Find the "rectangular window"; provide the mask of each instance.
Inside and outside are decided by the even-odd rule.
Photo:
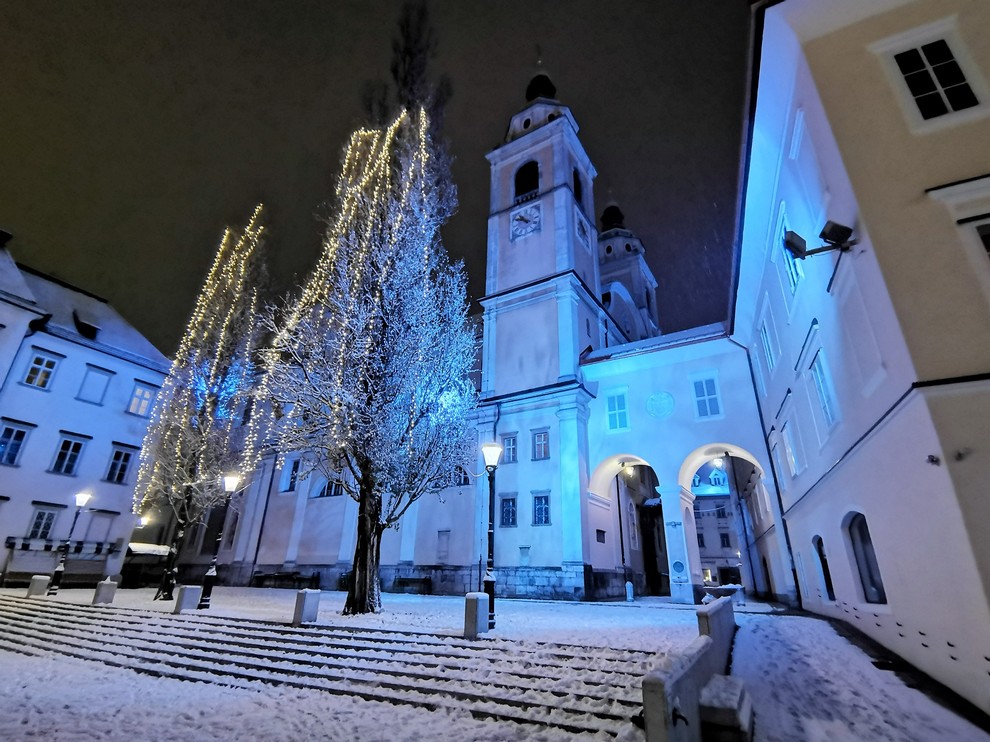
[[[132,461],[135,450],[129,447],[114,446],[112,455],[106,477],[106,481],[117,484],[124,484],[131,466]]]
[[[821,350],[815,356],[810,367],[810,372],[813,379],[823,417],[828,427],[832,427],[837,420],[835,407],[830,389],[831,385],[829,374]]]
[[[768,373],[773,371],[775,364],[775,355],[765,320],[760,327],[760,337]]]
[[[608,423],[608,429],[613,431],[618,430],[623,430],[628,428],[627,402],[625,393],[619,393],[607,397]]]
[[[718,504],[716,507],[716,517],[720,519],[725,519],[727,516],[726,509],[724,504]]]
[[[976,227],[976,232],[987,254],[987,257],[990,258],[990,223],[981,224]]]
[[[500,503],[500,527],[513,527],[517,525],[517,501],[515,497],[502,497]]]
[[[550,508],[549,495],[535,495],[533,506],[533,525],[550,525]]]
[[[697,532],[697,539],[699,548],[705,548],[705,541],[703,532]]]
[[[979,101],[945,39],[937,39],[928,43],[894,54],[893,59],[923,120],[927,120],[977,106]]]
[[[16,465],[22,448],[28,432],[26,428],[5,423],[0,431],[0,464],[12,466]]]
[[[785,456],[791,477],[796,477],[800,469],[800,462],[798,455],[794,437],[789,423],[784,423],[781,429],[781,436],[783,443]]]
[[[296,459],[285,463],[282,471],[281,490],[283,492],[295,491],[300,467],[300,460]]]
[[[59,360],[56,356],[45,353],[39,351],[35,351],[24,379],[25,384],[42,389],[49,389],[53,375]]]
[[[58,511],[54,509],[40,508],[36,508],[34,514],[28,538],[33,539],[49,539],[51,534],[52,528]]]
[[[639,532],[636,515],[636,505],[630,500],[627,504],[627,518],[629,533],[630,548],[633,550],[639,550]]]
[[[696,407],[696,414],[698,418],[711,418],[721,415],[721,408],[717,384],[715,378],[706,378],[694,380],[693,385]]]
[[[136,381],[131,399],[127,409],[129,413],[144,417],[149,416],[158,390],[156,387]]]
[[[549,434],[546,430],[533,433],[533,452],[532,456],[533,460],[549,459],[550,455],[549,446]]]
[[[437,553],[437,562],[442,564],[448,562],[449,554],[450,530],[438,530]]]
[[[77,395],[77,399],[96,404],[102,404],[110,379],[115,374],[111,371],[93,366],[87,365],[87,369],[81,386]]]
[[[722,549],[730,548],[730,534],[723,532],[719,533],[720,539],[720,545]]]
[[[606,544],[606,531],[602,529],[596,529],[596,539],[597,543]]]
[[[85,442],[81,439],[65,436],[63,436],[60,441],[56,456],[51,469],[53,473],[68,475],[74,475],[77,470],[78,464]]]
[[[513,434],[511,435],[506,435],[502,437],[503,455],[502,464],[517,463],[517,436]]]
[[[796,292],[797,287],[803,275],[803,270],[799,263],[799,259],[785,246],[785,237],[786,233],[789,229],[785,220],[783,231],[780,234],[780,248],[784,256],[783,263],[788,282],[788,286],[792,294]]]

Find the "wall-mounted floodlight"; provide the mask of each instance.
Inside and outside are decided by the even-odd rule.
[[[851,249],[854,245],[858,244],[858,240],[852,238],[852,228],[832,221],[827,221],[819,236],[826,244],[818,248],[807,250],[806,241],[797,233],[793,231],[786,231],[784,239],[785,247],[796,257],[800,259],[813,255],[834,250],[845,252]]]

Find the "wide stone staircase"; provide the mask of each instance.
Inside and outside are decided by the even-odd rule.
[[[476,718],[523,725],[519,732],[557,729],[575,736],[616,736],[642,708],[641,678],[657,661],[657,655],[641,651],[493,639],[467,640],[452,636],[321,625],[309,628],[199,614],[178,615],[109,606],[86,606],[44,599],[0,596],[0,649],[28,654],[51,652],[156,676],[258,689],[258,682],[437,710],[466,711]]]

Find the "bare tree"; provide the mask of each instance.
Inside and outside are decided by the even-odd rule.
[[[357,539],[345,614],[380,611],[378,572],[382,532],[395,525],[418,498],[452,483],[456,464],[471,459],[468,416],[475,406],[475,389],[469,377],[475,358],[475,338],[467,322],[466,281],[462,266],[451,265],[439,238],[439,229],[452,212],[457,199],[453,187],[435,187],[447,163],[436,158],[428,114],[422,108],[400,113],[387,127],[357,129],[345,149],[332,218],[325,236],[322,255],[298,298],[279,318],[269,317],[275,340],[264,353],[266,373],[257,391],[259,408],[272,411],[267,419],[257,415],[250,440],[255,463],[265,441],[282,453],[303,451],[301,477],[317,469],[329,478],[342,472],[344,489],[358,504]]]
[[[241,233],[228,228],[224,233],[211,268],[202,287],[168,375],[158,395],[142,449],[134,507],[138,513],[156,509],[171,513],[176,525],[162,582],[156,598],[171,599],[176,574],[175,560],[189,526],[201,522],[210,508],[225,503],[228,496],[221,482],[222,476],[239,463],[242,445],[240,420],[256,379],[254,355],[264,326],[259,321],[259,286],[264,283],[262,206],[258,205]]]

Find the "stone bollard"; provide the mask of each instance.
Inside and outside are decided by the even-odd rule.
[[[488,595],[483,592],[470,592],[465,597],[465,610],[464,637],[468,639],[477,639],[478,635],[488,631]]]
[[[320,590],[312,589],[303,589],[298,591],[296,596],[294,613],[292,626],[299,626],[304,623],[312,623],[317,620],[320,598]]]
[[[634,602],[634,587],[632,581],[627,581],[625,584],[625,598],[626,602]]]
[[[26,597],[33,597],[44,596],[46,595],[50,579],[49,575],[35,575],[31,578]]]
[[[103,581],[97,583],[92,605],[105,604],[112,604],[117,586],[117,585],[109,576]]]
[[[192,585],[179,585],[178,592],[173,614],[179,614],[186,610],[196,610],[200,600],[202,590],[202,586]]]

